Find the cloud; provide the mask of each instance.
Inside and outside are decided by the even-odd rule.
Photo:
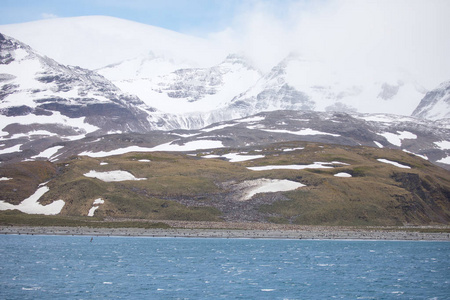
[[[41,19],[49,19],[58,18],[58,16],[52,13],[41,13]]]
[[[368,0],[364,1],[350,0],[302,1],[254,1],[252,5],[237,16],[229,27],[222,31],[209,35],[212,39],[233,51],[242,52],[251,57],[260,68],[266,71],[291,52],[296,52],[306,59],[319,60],[349,76],[359,77],[363,74],[367,76],[378,76],[402,72],[419,81],[428,89],[433,88],[445,80],[450,80],[450,28],[450,1],[442,0]]]

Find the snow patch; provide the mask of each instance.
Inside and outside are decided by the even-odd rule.
[[[380,143],[376,141],[373,142],[380,148],[384,148],[384,146]]]
[[[298,147],[296,148],[291,148],[283,149],[283,152],[290,152],[298,150],[302,150],[305,148],[303,147]]]
[[[151,162],[151,160],[147,159],[141,159],[137,161],[141,162]]]
[[[253,196],[259,193],[280,192],[294,190],[301,187],[305,186],[304,184],[297,182],[288,180],[270,179],[259,179],[253,180],[245,181],[239,184],[239,188],[244,190],[244,195],[239,199],[242,201],[250,200]]]
[[[338,173],[333,175],[336,177],[339,177],[348,178],[352,177],[352,175],[348,173],[342,172]]]
[[[94,200],[92,208],[89,210],[88,215],[89,217],[93,217],[95,212],[99,207],[99,204],[104,204],[104,200],[103,200],[100,198]]]
[[[401,168],[411,169],[411,167],[404,165],[401,164],[397,162],[388,160],[386,159],[376,159],[380,162],[390,164],[395,166]]]
[[[210,132],[212,131],[221,129],[234,126],[237,124],[233,123],[231,124],[226,124],[215,126],[214,127],[201,129],[200,131],[206,132]]]
[[[31,157],[32,158],[36,158],[40,157],[41,158],[45,158],[49,159],[53,156],[62,148],[64,148],[64,146],[56,146],[49,148],[36,155]]]
[[[123,154],[133,152],[145,152],[168,151],[179,152],[190,151],[194,151],[202,149],[212,149],[225,147],[224,146],[221,141],[207,140],[198,140],[196,141],[188,142],[184,145],[172,144],[173,142],[162,144],[152,148],[141,147],[137,146],[133,146],[107,151],[94,152],[86,151],[79,154],[81,156],[87,156],[97,158]]]
[[[434,144],[440,148],[442,150],[449,150],[450,148],[450,141],[441,141],[437,142],[434,142]]]
[[[243,123],[248,122],[246,123],[255,122],[259,122],[265,120],[265,117],[259,116],[252,116],[254,117],[250,117],[238,120],[233,120],[240,123]]]
[[[448,156],[446,157],[441,159],[436,162],[440,163],[449,164],[450,166],[450,156]]]
[[[378,134],[386,138],[387,141],[388,139],[388,142],[401,148],[402,140],[407,139],[417,139],[417,135],[407,131],[397,131],[397,134],[388,132]]]
[[[29,214],[34,214],[55,215],[60,213],[65,204],[64,200],[58,200],[51,203],[47,205],[41,205],[38,201],[45,193],[49,191],[48,187],[44,185],[38,188],[34,194],[27,198],[23,200],[20,204],[16,205],[11,204],[4,201],[0,199],[0,210],[12,210],[16,209],[22,212]]]
[[[17,152],[21,152],[20,148],[22,145],[23,144],[19,144],[8,148],[2,149],[0,149],[0,155],[5,154]]]
[[[105,182],[114,182],[132,180],[146,180],[146,178],[137,178],[129,172],[117,170],[115,171],[99,172],[92,170],[89,172],[84,174],[84,176],[92,178],[96,178]]]
[[[0,181],[7,181],[12,179],[13,178],[4,177],[0,177]]]
[[[310,169],[325,168],[333,168],[335,167],[331,166],[328,165],[333,164],[348,165],[348,164],[340,162],[332,161],[334,162],[314,162],[313,164],[305,165],[272,165],[264,166],[248,167],[246,168],[255,171],[277,170],[281,169],[294,170]]]
[[[206,155],[201,157],[204,158],[225,158],[229,160],[231,162],[240,162],[245,161],[252,160],[265,157],[264,155],[243,155],[240,153],[227,153],[229,154],[219,155]]]
[[[428,157],[426,155],[422,155],[411,152],[405,149],[401,150],[407,153],[412,154],[416,156],[420,157],[426,160],[428,160]]]
[[[303,129],[298,131],[280,130],[262,129],[260,129],[267,132],[282,133],[286,133],[295,135],[299,135],[303,136],[308,135],[328,135],[337,137],[341,136],[339,134],[335,134],[324,132],[319,131],[308,128],[307,129]]]

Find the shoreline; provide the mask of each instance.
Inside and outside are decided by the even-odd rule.
[[[224,229],[190,228],[151,229],[137,228],[104,228],[51,226],[47,227],[21,226],[0,226],[0,235],[61,235],[84,236],[149,237],[198,238],[237,238],[260,239],[331,240],[386,240],[409,241],[450,241],[450,233],[442,232],[428,232],[406,231],[400,229],[387,231],[378,229],[356,229],[344,227],[331,227],[309,226],[307,228],[291,229]]]

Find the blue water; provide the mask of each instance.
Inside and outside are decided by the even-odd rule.
[[[96,237],[90,242],[91,237],[0,235],[0,298],[7,299],[324,299],[450,299],[450,242],[346,241],[222,239],[101,237]]]

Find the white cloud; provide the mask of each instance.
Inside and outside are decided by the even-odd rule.
[[[222,46],[236,52],[243,52],[252,58],[259,67],[266,71],[277,63],[292,50],[307,58],[320,60],[336,69],[345,70],[348,76],[360,77],[362,73],[368,76],[383,75],[402,72],[417,80],[429,89],[436,87],[440,82],[450,79],[450,17],[450,1],[442,0],[369,0],[365,1],[349,0],[329,0],[310,3],[302,1],[275,2],[259,1],[248,10],[242,12],[226,30],[211,35],[212,39],[221,42]]]

